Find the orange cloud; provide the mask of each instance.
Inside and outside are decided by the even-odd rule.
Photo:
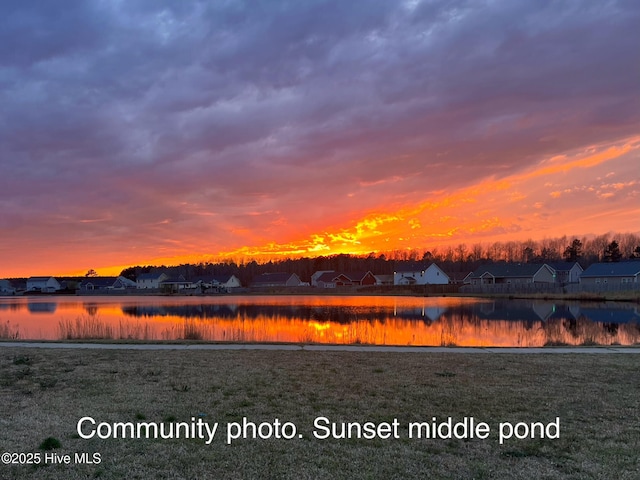
[[[639,180],[612,173],[610,163],[619,160],[614,166],[616,172],[637,164],[637,153],[640,148],[640,137],[633,137],[613,145],[608,144],[553,156],[514,174],[501,178],[487,177],[467,187],[452,191],[440,190],[415,203],[406,203],[394,208],[378,208],[347,222],[338,221],[332,226],[314,225],[312,217],[304,227],[305,235],[291,236],[295,228],[280,229],[275,233],[283,238],[279,241],[260,242],[255,228],[229,224],[224,227],[238,240],[248,243],[235,248],[210,251],[209,240],[192,238],[187,242],[167,239],[159,233],[160,243],[147,250],[149,255],[141,258],[140,250],[110,253],[104,256],[87,253],[84,261],[78,254],[73,262],[84,267],[60,273],[82,275],[91,267],[103,275],[116,274],[131,264],[171,265],[222,260],[254,258],[258,260],[287,257],[327,255],[343,253],[362,254],[395,250],[431,248],[474,242],[519,239],[610,231],[634,231],[633,219],[638,217],[638,208],[634,210],[633,195],[639,196]],[[36,270],[27,273],[38,274],[53,267],[41,261]],[[162,221],[158,227],[176,228]],[[619,198],[629,198],[628,204],[620,204]],[[593,199],[591,204],[585,200],[585,195]],[[71,265],[69,258],[59,261]],[[98,224],[101,218],[89,219]],[[21,273],[26,274],[23,264]]]
[[[258,248],[248,248],[220,253],[222,257],[234,256],[239,253],[265,255],[296,255],[350,253],[359,254],[396,249],[429,247],[436,244],[466,241],[493,235],[511,237],[524,234],[525,230],[514,220],[525,207],[537,212],[529,214],[529,218],[538,222],[546,218],[539,211],[545,208],[544,198],[534,195],[543,186],[545,190],[561,177],[565,180],[570,172],[588,170],[640,150],[640,135],[613,145],[590,146],[582,150],[552,156],[518,173],[502,178],[489,177],[465,188],[432,196],[417,204],[407,204],[393,210],[372,212],[344,227],[313,234],[308,238],[281,244],[273,242]],[[608,186],[615,191],[626,185],[634,185],[633,180],[625,183],[612,183]],[[558,200],[562,195],[562,190],[555,190],[544,194]],[[614,194],[609,192],[600,192],[600,198],[607,198]],[[533,195],[529,204],[523,203]]]

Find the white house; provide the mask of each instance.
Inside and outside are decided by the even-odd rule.
[[[216,286],[221,289],[226,289],[227,291],[231,289],[238,288],[242,286],[239,278],[233,275],[217,276],[213,277],[213,286]]]
[[[394,271],[394,285],[417,285],[440,284],[447,284],[451,282],[447,274],[434,263],[433,263],[427,267],[425,265],[415,264],[397,267],[396,271]]]
[[[36,277],[31,277],[27,279],[27,286],[26,290],[29,292],[33,292],[52,293],[58,291],[62,289],[61,284],[53,277],[41,276]]]
[[[164,273],[146,273],[138,276],[136,280],[136,284],[138,289],[159,289],[161,283],[169,279],[169,277]]]

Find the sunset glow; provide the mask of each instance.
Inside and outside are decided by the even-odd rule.
[[[186,1],[167,7],[154,3],[82,2],[68,8],[1,6],[3,31],[9,32],[11,48],[0,51],[0,95],[6,121],[0,123],[0,278],[39,275],[82,275],[89,269],[111,276],[130,266],[382,252],[528,239],[640,232],[640,104],[637,81],[627,59],[637,57],[637,12],[623,1],[588,6],[502,2],[341,2],[245,5],[230,3],[207,5]],[[318,336],[329,329],[315,325]]]

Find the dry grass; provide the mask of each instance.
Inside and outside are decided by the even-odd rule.
[[[16,326],[12,325],[9,321],[4,322],[0,321],[0,339],[5,340],[16,340],[20,338],[20,329]]]
[[[75,320],[63,319],[58,322],[58,339],[64,340],[155,340],[152,327],[148,323],[134,322],[130,322],[122,320],[115,326],[106,321],[102,320],[98,315],[85,315],[74,318]]]
[[[63,444],[55,453],[100,452],[103,460],[99,465],[0,467],[1,478],[132,478],[330,478],[537,478],[556,479],[637,478],[640,419],[640,355],[548,355],[383,353],[252,351],[139,351],[55,350],[0,348],[0,450],[12,452],[38,451],[38,446],[50,436]],[[275,420],[294,422],[305,438],[289,440],[243,440],[227,446],[220,431],[211,446],[200,440],[83,440],[75,432],[77,420],[87,415],[106,422],[185,421],[202,415],[205,421],[226,423],[246,417],[256,422]],[[312,438],[313,420],[320,415],[336,421],[400,421],[400,425],[450,416],[456,420],[472,416],[491,425],[493,435],[485,440],[410,440],[402,428],[400,440],[319,440]],[[512,440],[501,447],[495,434],[499,421],[549,421],[561,417],[561,439]]]

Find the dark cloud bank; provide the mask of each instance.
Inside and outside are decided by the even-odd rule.
[[[458,187],[489,175],[507,175],[546,155],[638,133],[638,61],[640,5],[637,1],[495,1],[441,1],[411,2],[365,1],[253,2],[101,2],[79,1],[52,2],[4,1],[0,7],[0,205],[2,230],[14,232],[65,221],[75,234],[123,237],[167,219],[194,228],[203,213],[219,218],[218,229],[223,237],[228,225],[255,217],[257,212],[298,211],[311,199],[323,198],[313,215],[330,215],[348,193],[362,188],[364,201],[381,202],[396,198],[427,198],[429,191]],[[367,187],[391,178],[402,180],[386,183],[385,198],[366,194]]]

